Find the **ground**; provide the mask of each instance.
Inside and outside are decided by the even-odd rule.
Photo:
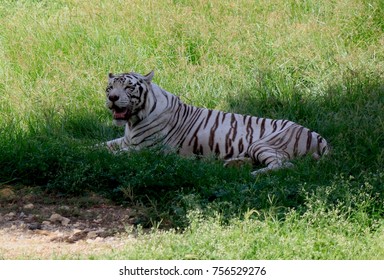
[[[122,247],[129,242],[135,242],[132,234],[128,234],[129,230],[137,224],[146,224],[148,219],[144,210],[137,207],[133,208],[117,205],[98,195],[94,194],[78,197],[67,197],[40,191],[36,192],[34,187],[19,187],[3,185],[0,189],[0,259],[32,259],[73,258],[87,258],[100,252],[107,253]]]

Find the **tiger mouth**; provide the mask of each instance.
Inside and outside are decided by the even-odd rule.
[[[124,108],[120,108],[116,106],[112,106],[114,107],[111,109],[113,114],[113,118],[117,120],[128,120],[130,116],[130,109],[129,111],[128,107]]]

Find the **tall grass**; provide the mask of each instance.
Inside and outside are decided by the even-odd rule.
[[[315,211],[322,221],[327,221],[329,212],[338,213],[341,223],[348,217],[348,232],[342,238],[348,238],[358,223],[368,231],[378,230],[365,240],[359,232],[363,244],[380,233],[383,212],[384,120],[384,23],[384,6],[382,1],[343,0],[339,1],[245,1],[87,1],[68,0],[46,1],[15,1],[5,0],[0,3],[0,148],[0,184],[14,184],[31,185],[67,195],[79,195],[90,191],[99,192],[121,203],[142,203],[151,210],[153,225],[165,220],[175,227],[186,228],[191,223],[187,213],[198,209],[208,221],[220,212],[222,224],[240,228],[242,222],[237,219],[251,208],[261,214],[245,224],[257,228],[263,217],[274,214],[278,229],[297,224],[297,232],[304,236],[305,214]],[[296,168],[251,178],[248,169],[225,169],[215,159],[195,160],[180,158],[175,155],[162,155],[156,150],[116,156],[99,149],[91,149],[92,145],[114,138],[124,132],[112,126],[110,114],[104,107],[104,90],[107,72],[135,71],[145,73],[155,68],[155,83],[180,96],[185,102],[199,106],[267,117],[291,119],[319,132],[327,139],[332,148],[331,154],[318,163],[306,158],[295,161]],[[314,242],[320,228],[333,228],[328,224],[309,224],[311,230],[307,237]],[[289,254],[275,255],[255,254],[254,257],[277,258],[295,258]],[[338,255],[321,254],[319,258],[344,257],[344,247]],[[383,255],[357,254],[353,258],[376,258]],[[253,257],[251,251],[227,257]],[[318,258],[301,252],[297,258]],[[267,221],[262,225],[273,230],[274,224]],[[198,253],[198,257],[217,257]],[[271,239],[262,246],[268,249]],[[254,235],[253,229],[243,234]],[[331,232],[324,240],[333,239]],[[202,221],[202,230],[208,226]]]

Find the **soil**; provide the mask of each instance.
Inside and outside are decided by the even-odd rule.
[[[39,259],[74,258],[86,259],[96,255],[105,254],[136,241],[131,229],[137,224],[148,225],[149,220],[144,208],[136,207],[129,207],[118,205],[96,194],[90,194],[80,197],[66,197],[50,194],[32,187],[19,187],[3,185],[0,189],[0,259]]]

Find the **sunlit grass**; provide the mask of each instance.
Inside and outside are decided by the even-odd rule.
[[[240,88],[246,88],[265,71],[273,71],[275,78],[272,82],[278,85],[287,81],[312,95],[324,92],[331,83],[341,84],[348,75],[355,72],[382,76],[384,59],[382,27],[381,17],[383,8],[379,0],[364,4],[359,1],[327,1],[323,3],[308,0],[303,2],[291,1],[261,1],[256,4],[251,1],[156,1],[152,2],[130,1],[129,5],[124,1],[40,1],[35,3],[27,1],[9,2],[5,1],[2,5],[2,67],[6,82],[4,90],[7,95],[13,93],[12,104],[17,108],[31,110],[35,104],[26,104],[24,97],[60,97],[64,105],[70,106],[86,95],[90,98],[78,106],[91,106],[102,91],[106,72],[123,72],[133,70],[144,73],[152,69],[157,71],[155,81],[197,105],[220,108],[226,105],[219,101],[229,94],[238,94]]]
[[[334,260],[341,259],[382,259],[384,255],[383,243],[384,239],[383,224],[376,225],[375,231],[368,230],[365,224],[360,226],[339,215],[338,211],[321,213],[321,210],[317,209],[318,213],[307,212],[303,217],[293,211],[288,213],[285,221],[279,221],[270,216],[263,221],[248,219],[234,220],[227,226],[220,225],[220,217],[205,219],[192,216],[191,226],[182,234],[178,234],[172,231],[168,232],[159,232],[149,235],[139,235],[134,245],[127,243],[126,248],[118,250],[114,253],[95,257],[118,259],[261,259],[330,259]]]

